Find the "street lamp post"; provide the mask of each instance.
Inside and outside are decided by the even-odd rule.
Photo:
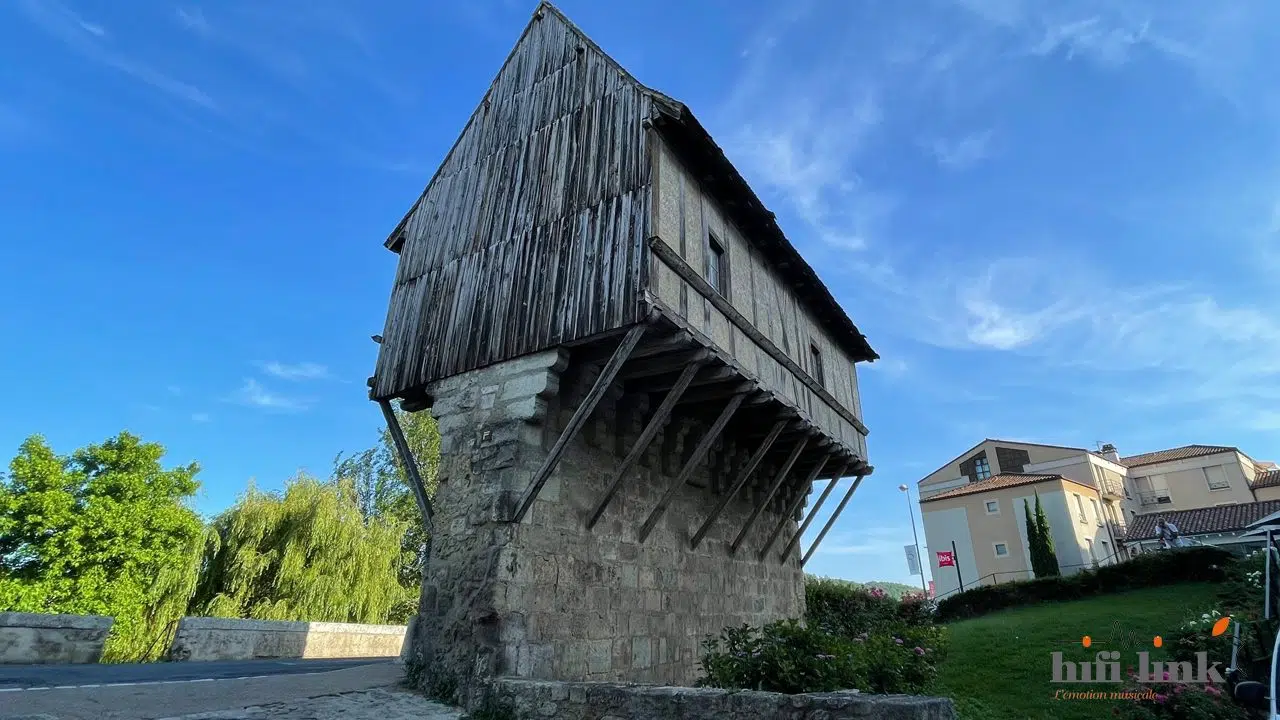
[[[898,487],[905,495],[907,499],[913,537],[913,541],[915,544],[915,550],[920,571],[922,589],[927,599],[928,593],[925,576],[923,570],[923,566],[914,517],[914,509],[912,504],[908,486],[903,484]]]

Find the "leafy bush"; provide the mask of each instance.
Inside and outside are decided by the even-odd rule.
[[[881,589],[836,579],[809,577],[806,582],[806,623],[835,635],[847,638],[875,630],[890,630],[902,627],[922,627],[933,623],[933,610],[931,603],[920,594],[906,595],[899,601]]]
[[[759,628],[744,626],[726,629],[719,637],[711,637],[704,641],[702,664],[705,675],[697,681],[699,686],[770,691],[790,694],[855,689],[876,693],[920,693],[936,677],[938,661],[944,653],[944,632],[936,627],[908,628],[896,635],[888,632],[862,633],[852,638],[839,637],[814,627],[805,627],[795,620],[784,620]]]
[[[977,587],[942,599],[937,605],[937,618],[943,622],[974,617],[998,610],[1042,602],[1068,600],[1147,587],[1153,587],[1188,582],[1221,582],[1226,579],[1228,567],[1234,559],[1230,551],[1209,547],[1190,547],[1147,554],[1124,562],[1078,573],[1070,576],[1044,578]]]

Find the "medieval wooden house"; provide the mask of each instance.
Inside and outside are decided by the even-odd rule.
[[[696,664],[698,639],[727,625],[796,615],[803,607],[802,511],[814,481],[855,477],[838,504],[842,510],[860,479],[870,473],[855,365],[878,356],[726,156],[685,105],[639,83],[552,6],[543,2],[427,188],[385,242],[400,257],[370,394],[389,411],[389,401],[437,415],[443,440],[439,490],[433,501],[419,495],[434,536],[421,607],[419,650],[433,666],[530,677],[688,682]]]

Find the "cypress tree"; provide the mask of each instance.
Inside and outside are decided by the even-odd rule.
[[[1026,528],[1026,535],[1032,571],[1035,577],[1042,577],[1043,567],[1040,549],[1039,529],[1035,521],[1035,517],[1026,499],[1024,497],[1024,517]]]
[[[1035,506],[1035,522],[1037,526],[1037,538],[1044,570],[1044,574],[1037,572],[1037,576],[1054,576],[1061,575],[1052,534],[1052,530],[1037,492]]]

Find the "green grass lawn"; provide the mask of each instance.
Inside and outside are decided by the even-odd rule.
[[[1171,634],[1190,614],[1212,608],[1217,597],[1214,584],[1183,584],[1060,603],[1052,603],[1008,610],[949,625],[950,650],[940,670],[938,693],[955,698],[962,720],[1083,720],[1111,716],[1113,701],[1054,700],[1055,691],[1064,687],[1072,690],[1117,688],[1114,684],[1089,685],[1063,685],[1052,683],[1052,651],[1062,651],[1066,660],[1092,660],[1098,650],[1113,649],[1120,650],[1122,670],[1135,663],[1138,651],[1150,650],[1152,660],[1164,659],[1164,653],[1152,647],[1153,636]],[[1083,635],[1090,635],[1093,646],[1087,650],[1080,643]]]

